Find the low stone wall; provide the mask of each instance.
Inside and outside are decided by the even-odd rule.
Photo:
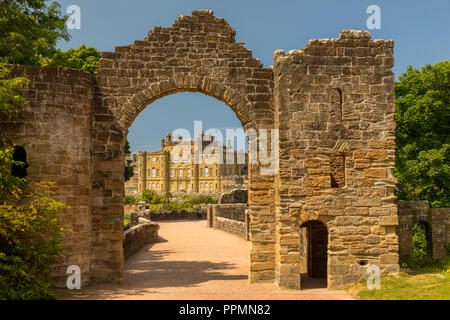
[[[229,193],[225,193],[221,196],[219,200],[219,204],[230,204],[243,203],[247,203],[248,201],[248,192],[247,190],[239,189],[235,189],[237,190],[233,190]]]
[[[154,221],[178,220],[203,220],[207,218],[207,209],[203,209],[200,211],[193,210],[191,211],[182,210],[176,211],[170,211],[152,212],[148,210],[145,210],[131,213],[130,218],[131,216],[131,221],[135,221],[139,217],[140,217]]]
[[[145,219],[139,219],[140,224],[130,228],[124,232],[124,238],[123,243],[124,255],[125,259],[130,256],[138,250],[144,245],[149,243],[153,243],[157,242],[158,238],[158,233],[159,225]]]
[[[215,228],[236,234],[242,237],[249,241],[249,220],[247,212],[247,205],[239,203],[240,204],[219,204],[209,205],[207,211],[207,226],[211,228]]]
[[[412,252],[412,228],[416,222],[422,222],[426,223],[431,227],[432,233],[433,257],[438,258],[444,257],[446,254],[445,245],[450,243],[450,208],[429,209],[428,201],[398,201],[398,210],[399,224],[397,228],[397,232],[399,243],[399,255],[410,255]]]

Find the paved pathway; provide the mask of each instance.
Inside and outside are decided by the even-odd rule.
[[[352,299],[343,291],[329,291],[325,288],[319,289],[297,290],[283,290],[276,288],[274,284],[248,284],[247,276],[248,272],[248,256],[250,248],[250,243],[232,234],[206,227],[206,221],[195,221],[160,222],[160,239],[158,243],[145,246],[126,260],[125,265],[124,285],[120,286],[108,285],[93,285],[80,291],[62,294],[61,299],[142,299],[157,300],[162,299],[173,300],[191,299],[195,300],[224,299],[249,300],[256,299],[266,300],[273,299]]]

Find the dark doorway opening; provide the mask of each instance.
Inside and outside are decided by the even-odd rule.
[[[26,152],[24,148],[20,146],[15,146],[14,149],[13,156],[13,160],[19,162],[21,162],[21,164],[13,164],[12,167],[11,171],[11,175],[18,178],[23,178],[27,177],[27,169],[29,166],[27,162],[27,157]]]
[[[327,287],[327,258],[328,236],[328,232],[324,224],[318,221],[310,221],[305,223],[301,226],[302,252],[304,256],[303,263],[306,264],[302,270],[303,272],[301,281],[303,289],[312,288]]]

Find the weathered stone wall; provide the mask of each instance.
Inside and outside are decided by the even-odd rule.
[[[247,203],[248,201],[248,191],[246,190],[241,189],[237,189],[235,190],[230,191],[232,192],[222,194],[222,195],[219,200],[220,205],[221,204],[234,203]]]
[[[249,218],[247,214],[247,208],[248,208],[246,204],[216,204],[208,206],[207,215],[207,227],[214,228],[237,234],[243,237],[248,240],[249,238]]]
[[[57,186],[55,198],[70,206],[60,221],[61,226],[65,229],[62,240],[63,247],[62,256],[51,270],[58,286],[65,286],[67,277],[66,272],[68,265],[78,265],[81,269],[82,285],[89,283],[90,278],[91,226],[90,196],[91,184],[91,124],[93,93],[93,81],[91,75],[81,71],[64,68],[16,66],[11,66],[12,76],[24,76],[30,80],[30,85],[24,90],[25,104],[7,116],[0,114],[1,145],[23,146],[27,153],[28,170],[29,178],[55,182]],[[107,226],[113,230],[114,226]]]
[[[123,247],[125,260],[127,258],[146,244],[152,243],[156,243],[158,239],[158,234],[159,224],[148,221],[147,222],[139,224],[125,231],[124,234]]]
[[[246,130],[279,129],[279,170],[276,176],[260,174],[261,164],[249,164],[248,202],[250,223],[247,227],[251,242],[249,282],[276,282],[280,287],[300,288],[301,252],[300,225],[312,220],[323,221],[328,233],[328,286],[333,287],[357,280],[366,273],[367,264],[379,265],[383,272],[396,272],[398,268],[397,208],[394,202],[394,108],[393,41],[371,40],[368,32],[344,30],[338,39],[310,40],[305,49],[292,51],[285,55],[281,50],[274,53],[274,68],[265,68],[242,43],[235,43],[235,32],[224,19],[214,17],[211,11],[195,11],[189,16],[182,16],[169,28],[155,27],[144,40],[103,53],[99,68],[93,77],[83,72],[62,68],[13,67],[13,75],[24,75],[32,81],[25,93],[26,105],[6,118],[0,118],[3,142],[24,146],[28,153],[30,177],[57,182],[56,198],[72,206],[60,223],[66,228],[63,257],[53,271],[61,285],[68,265],[77,264],[82,268],[82,281],[121,283],[123,279],[123,237],[124,147],[128,128],[143,109],[155,100],[177,92],[194,91],[215,97],[230,106]]]
[[[408,255],[412,254],[412,228],[416,222],[425,222],[431,227],[432,233],[433,257],[436,258],[443,258],[446,254],[445,244],[450,244],[450,208],[436,208],[430,209],[427,201],[398,201],[398,208],[399,224],[397,228],[397,232],[399,244],[399,255]]]
[[[355,281],[365,274],[367,266],[360,266],[360,260],[380,266],[383,272],[398,272],[398,244],[395,230],[398,220],[394,194],[395,179],[393,175],[395,150],[394,133],[395,124],[393,119],[395,107],[393,91],[394,75],[391,69],[393,65],[393,41],[371,40],[369,32],[344,30],[338,39],[326,39],[310,40],[304,49],[290,51],[286,56],[281,50],[274,53],[276,127],[280,129],[280,168],[277,176],[276,213],[277,224],[276,263],[276,280],[280,287],[300,288],[300,277],[299,226],[310,220],[318,220],[325,224],[329,233],[328,256],[328,287],[334,287]],[[341,165],[336,165],[335,158],[336,153],[343,154],[345,178],[336,179],[345,183],[332,184],[332,175]]]

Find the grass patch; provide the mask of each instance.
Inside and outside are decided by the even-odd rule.
[[[362,300],[450,300],[450,257],[448,257],[435,261],[434,265],[414,270],[409,270],[407,272],[402,272],[397,275],[381,275],[381,289],[377,289],[369,290],[366,285],[366,280],[362,280],[345,288],[345,290]]]

